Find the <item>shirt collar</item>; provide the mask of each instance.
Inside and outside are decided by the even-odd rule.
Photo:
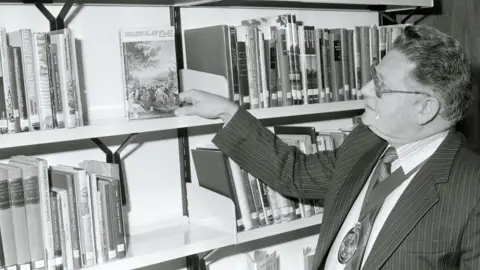
[[[426,138],[410,143],[401,146],[396,148],[398,159],[392,163],[392,171],[401,166],[405,173],[409,172],[413,169],[419,164],[428,158],[433,154],[443,141],[447,135],[449,131],[447,130]]]

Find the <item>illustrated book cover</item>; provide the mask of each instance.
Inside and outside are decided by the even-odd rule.
[[[178,94],[177,65],[176,61],[174,27],[157,28],[122,29],[119,31],[122,65],[122,71],[124,90],[125,113],[128,120],[132,120],[152,118],[171,117],[175,116],[174,111],[179,105]]]

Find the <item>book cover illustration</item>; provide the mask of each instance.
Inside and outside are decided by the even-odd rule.
[[[178,95],[178,86],[175,47],[174,29],[172,28],[152,29],[143,29],[121,30],[120,35],[121,50],[123,63],[124,89],[124,93],[126,115],[129,120],[152,118],[169,117],[175,116],[174,111],[178,106],[179,102]]]

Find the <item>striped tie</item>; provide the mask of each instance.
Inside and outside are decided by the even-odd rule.
[[[368,213],[360,221],[362,230],[361,231],[360,239],[359,244],[355,253],[350,261],[346,265],[345,270],[360,270],[361,265],[363,258],[366,246],[370,235],[373,224],[382,204],[381,202],[376,208]],[[398,158],[395,148],[389,147],[379,162],[378,166],[379,171],[377,179],[371,179],[373,187],[371,189],[373,190],[387,177],[391,174],[391,163]],[[367,196],[372,193],[371,192],[367,192]],[[366,209],[362,209],[361,217],[363,212]],[[369,199],[366,196],[365,200]],[[363,207],[365,208],[365,203]],[[388,194],[385,194],[386,197]]]

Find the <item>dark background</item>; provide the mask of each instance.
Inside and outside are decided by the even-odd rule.
[[[478,153],[480,153],[480,97],[479,93],[480,79],[480,0],[435,0],[435,7],[429,15],[414,15],[407,21],[412,24],[415,20],[419,20],[418,24],[428,25],[436,28],[450,35],[459,41],[472,61],[474,101],[466,118],[458,124],[457,129],[465,134],[472,147]],[[398,15],[397,20],[403,19],[406,15]]]

